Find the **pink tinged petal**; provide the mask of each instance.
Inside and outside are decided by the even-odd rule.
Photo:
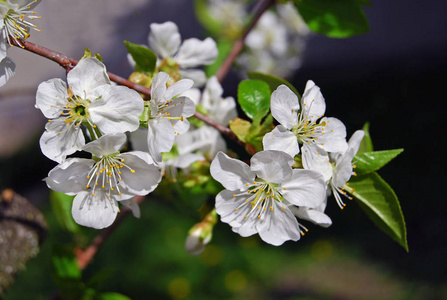
[[[110,84],[105,65],[96,58],[86,58],[80,60],[78,64],[67,74],[67,81],[70,89],[72,90],[73,94],[82,97],[89,94],[93,89],[101,85],[106,84]]]
[[[231,158],[222,152],[219,152],[214,159],[211,164],[210,169],[211,174],[213,178],[221,183],[226,189],[231,190],[237,190],[246,187],[247,183],[252,183],[255,178],[255,173],[251,171],[249,166],[241,161],[236,159]]]
[[[169,152],[174,144],[175,138],[175,133],[173,127],[171,123],[168,119],[160,118],[151,119],[148,124],[148,133],[147,137],[148,145],[149,152],[156,162],[161,162],[161,152]]]
[[[326,106],[325,101],[320,91],[320,89],[313,81],[309,80],[306,85],[301,101],[302,111],[303,116],[307,116],[310,119],[311,123],[315,123],[316,120],[324,115]]]
[[[118,132],[134,131],[139,128],[139,118],[143,111],[144,107],[143,101],[139,94],[135,91],[123,86],[104,85],[95,89],[92,94],[99,98],[93,100],[89,108],[89,111],[92,122],[98,127],[100,131],[106,134]]]
[[[139,206],[134,200],[130,199],[131,200],[124,200],[120,201],[120,205],[121,204],[125,206],[131,210],[135,218],[140,218],[141,214]]]
[[[178,31],[178,29],[175,23],[169,21],[161,24],[153,23],[150,26],[150,33],[148,38],[149,48],[153,50],[157,54],[163,58],[172,57],[177,51],[181,43],[181,37]]]
[[[185,92],[191,88],[193,88],[192,87],[194,83],[192,80],[188,79],[183,79],[181,80],[176,82],[167,88],[164,97],[167,100],[169,100]]]
[[[130,152],[119,155],[119,159],[124,159],[124,163],[130,168],[124,167],[120,168],[121,173],[120,175],[122,180],[120,184],[128,194],[139,195],[146,195],[154,190],[157,186],[161,179],[161,173],[158,166],[152,163],[148,164],[147,162],[152,160],[149,154],[141,152],[137,153],[133,152]],[[148,156],[144,159],[141,159],[144,155]]]
[[[63,119],[57,118],[47,123],[46,130],[42,135],[39,142],[42,153],[47,157],[59,163],[65,160],[66,156],[72,154],[83,147],[85,144],[85,139],[83,134],[79,127],[74,126],[72,123],[67,124]]]
[[[319,173],[313,170],[295,169],[293,171],[293,175],[289,181],[285,182],[281,185],[282,190],[281,192],[285,199],[290,203],[297,206],[303,206],[311,208],[315,208],[322,204],[326,197],[326,185],[323,176]]]
[[[6,84],[9,79],[13,77],[15,73],[16,64],[8,57],[4,57],[0,62],[0,87]]]
[[[214,62],[217,56],[218,52],[217,47],[215,41],[211,38],[206,38],[205,40],[201,41],[195,38],[191,38],[184,41],[175,57],[176,62],[180,65],[181,68],[195,67],[201,65],[208,65]]]
[[[277,125],[272,132],[266,134],[263,139],[263,146],[264,150],[276,150],[283,151],[293,157],[300,152],[299,145],[296,136],[290,131],[281,125]]]
[[[292,175],[292,166],[294,162],[293,158],[285,152],[273,150],[267,150],[256,153],[251,159],[250,162],[251,167],[251,171],[255,172],[257,176],[271,183],[281,183],[286,180],[289,180]]]
[[[286,128],[290,129],[297,125],[298,119],[297,112],[300,108],[298,99],[297,95],[290,90],[287,86],[281,85],[272,93],[271,98],[271,104],[270,104],[272,116],[282,125]]]
[[[348,147],[346,140],[346,128],[344,124],[339,120],[335,118],[322,118],[319,124],[325,123],[324,130],[324,134],[320,136],[316,141],[316,144],[321,148],[328,152],[338,152],[342,153],[346,151]]]
[[[103,156],[115,153],[119,151],[126,141],[126,135],[122,133],[115,133],[113,134],[105,135],[96,140],[89,143],[84,146],[82,150],[86,151],[98,157],[103,157]]]
[[[86,190],[86,186],[88,181],[87,176],[90,170],[94,163],[94,161],[90,159],[74,158],[70,158],[65,161],[54,168],[49,172],[48,177],[44,179],[48,187],[58,192],[64,193],[70,195],[75,195],[75,194]]]
[[[297,221],[295,217],[289,209],[281,203],[272,200],[271,206],[273,210],[267,208],[267,212],[261,217],[256,226],[257,229],[262,240],[274,246],[278,246],[289,240],[298,241],[302,235]]]
[[[159,72],[154,77],[152,82],[151,91],[151,98],[156,104],[160,104],[165,102],[167,100],[171,100],[165,98],[165,94],[167,89],[166,85],[169,79],[169,75],[167,73],[163,72]],[[152,112],[152,106],[151,108],[151,114]]]
[[[64,81],[58,78],[56,78],[44,82],[39,85],[37,90],[36,97],[36,103],[35,107],[41,110],[46,118],[56,118],[60,116],[64,109],[68,101],[67,85]]]
[[[93,197],[90,192],[81,192],[74,198],[72,208],[72,213],[73,219],[80,225],[100,229],[110,226],[114,221],[117,215],[119,209],[116,200],[113,199],[106,196],[107,195],[99,190]]]
[[[316,145],[310,144],[304,144],[302,148],[302,161],[304,169],[307,169],[316,171],[323,175],[325,181],[327,182],[331,179],[333,172],[333,168],[331,163],[329,157],[328,153],[323,150],[319,149]]]

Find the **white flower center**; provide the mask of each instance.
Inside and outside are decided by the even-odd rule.
[[[36,28],[38,27],[27,20],[41,19],[41,16],[36,16],[36,12],[32,11],[30,6],[33,2],[37,2],[37,0],[31,0],[27,5],[20,7],[16,10],[10,8],[4,17],[4,28],[3,33],[5,38],[10,46],[14,46],[10,43],[9,36],[10,36],[23,48],[24,46],[17,39],[25,39],[29,37],[29,29],[31,28],[39,32],[42,31]]]
[[[120,169],[125,168],[129,169],[131,173],[136,173],[133,169],[124,163],[124,158],[119,158],[117,154],[112,154],[104,156],[95,163],[89,172],[87,176],[88,182],[86,186],[87,189],[91,189],[91,195],[95,197],[95,190],[99,188],[103,189],[108,197],[110,197],[112,193],[116,194],[121,195],[119,184],[123,181]]]

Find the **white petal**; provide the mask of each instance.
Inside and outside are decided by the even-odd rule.
[[[151,99],[153,99],[157,105],[165,102],[167,100],[171,100],[165,98],[165,94],[167,89],[166,85],[169,79],[169,75],[167,73],[163,72],[159,72],[154,77],[152,82],[151,91]]]
[[[90,142],[83,147],[82,150],[86,151],[93,154],[98,157],[104,157],[102,156],[115,153],[119,151],[126,141],[126,135],[122,133],[115,133],[113,134],[105,135],[94,141]]]
[[[161,152],[169,152],[174,144],[175,138],[175,133],[173,127],[171,123],[168,119],[160,118],[151,119],[148,124],[148,133],[147,137],[148,145],[149,152],[156,162],[161,162]]]
[[[309,208],[303,207],[295,208],[297,207],[291,207],[291,209],[298,218],[306,220],[326,228],[330,226],[332,223],[332,221],[328,215],[327,215],[323,212],[316,209]]]
[[[205,40],[201,41],[195,38],[191,38],[183,42],[183,43],[180,47],[175,59],[180,66],[182,68],[199,66],[200,65],[208,65],[214,62],[217,56],[218,52],[217,47],[215,41],[211,38],[206,38]]]
[[[266,134],[263,139],[263,146],[264,150],[276,150],[283,151],[293,157],[300,152],[299,145],[296,136],[290,131],[281,125],[277,125],[272,132]]]
[[[56,79],[51,79],[40,84],[38,87],[36,95],[36,103],[35,107],[41,110],[45,117],[50,118],[56,118],[60,116],[68,101],[67,85],[64,81],[58,78],[54,78]]]
[[[104,64],[95,58],[86,58],[80,60],[78,64],[67,74],[67,81],[70,88],[74,94],[83,97],[95,88],[100,85],[105,84],[111,84]]]
[[[298,119],[297,112],[300,108],[297,95],[291,91],[288,87],[284,85],[280,85],[271,95],[271,112],[273,117],[282,125],[286,128],[290,129],[297,125]]]
[[[255,172],[257,176],[271,183],[281,183],[286,180],[289,180],[292,175],[292,166],[294,162],[293,158],[285,152],[273,150],[268,150],[264,151],[257,152],[250,160],[251,171]]]
[[[97,229],[101,229],[110,226],[114,221],[119,209],[116,201],[107,197],[106,194],[98,190],[94,197],[88,192],[81,192],[74,198],[72,208],[72,215],[75,222],[81,225]]]
[[[273,211],[268,210],[260,219],[256,227],[262,240],[268,243],[273,245],[278,246],[284,243],[285,241],[290,240],[296,241],[300,239],[301,233],[298,223],[295,217],[287,207],[280,204],[277,201],[273,200],[272,207]]]
[[[134,150],[133,152],[129,152],[119,155],[119,159],[124,159],[124,163],[134,171],[134,172],[127,168],[126,167],[120,168],[121,174],[120,174],[122,179],[121,183],[127,191],[135,195],[145,195],[153,191],[157,186],[161,179],[161,174],[159,168],[154,164],[148,164],[147,161],[150,161],[152,158],[146,153],[141,152],[137,154]],[[144,155],[149,156],[147,159],[139,158]]]
[[[46,131],[42,135],[40,139],[40,147],[43,154],[47,157],[59,163],[65,160],[66,156],[72,154],[83,147],[85,143],[85,139],[83,134],[79,127],[73,126],[64,122],[64,119],[58,118],[59,119],[54,119],[46,124]]]
[[[255,173],[251,171],[249,166],[241,161],[236,159],[231,158],[222,152],[219,152],[214,159],[211,164],[210,169],[211,174],[213,178],[221,183],[226,189],[231,190],[235,190],[239,189],[244,188],[246,183],[252,183],[255,177]]]
[[[150,32],[148,40],[149,44],[149,48],[153,50],[157,54],[163,58],[172,57],[177,51],[181,43],[181,37],[179,33],[176,25],[172,22],[166,22],[161,24],[153,23],[150,26]]]
[[[15,64],[10,58],[6,57],[2,59],[0,63],[0,87],[6,84],[6,83],[10,78],[14,76],[15,72]]]
[[[301,101],[302,105],[302,112],[303,116],[307,116],[310,119],[311,123],[315,123],[316,120],[324,115],[326,106],[325,101],[320,91],[320,89],[313,81],[309,80],[306,85],[304,93],[303,93]]]
[[[293,175],[288,182],[285,182],[280,186],[285,189],[281,192],[285,199],[292,204],[298,206],[303,206],[311,208],[314,208],[320,205],[326,198],[326,186],[322,175],[317,172],[312,170],[294,169],[293,171]]]
[[[94,161],[90,159],[75,158],[71,158],[58,165],[49,172],[48,177],[44,179],[48,186],[50,188],[58,192],[64,193],[70,195],[74,195],[79,192],[86,190],[86,186],[88,181],[87,175],[93,165]]]
[[[136,218],[140,218],[141,214],[139,206],[134,200],[130,199],[128,200],[124,200],[120,201],[120,205],[121,204],[131,209],[132,213]]]
[[[129,139],[132,146],[132,149],[136,150],[141,151],[149,152],[147,138],[148,130],[144,128],[142,128],[130,133]]]
[[[135,91],[126,87],[122,86],[103,85],[95,89],[91,94],[102,98],[93,100],[89,108],[90,117],[94,124],[98,126],[99,130],[105,134],[119,132],[134,131],[139,128],[139,118],[143,111],[144,107],[144,103],[140,95]]]
[[[328,182],[332,176],[333,172],[333,168],[331,163],[329,157],[328,153],[323,150],[319,149],[316,145],[308,144],[304,144],[302,148],[302,158],[303,168],[316,171],[323,175],[325,181]]]
[[[194,81],[194,83],[193,87],[196,88],[200,88],[204,86],[207,80],[207,79],[206,75],[204,71],[199,69],[181,69],[180,68],[179,73],[181,76],[181,78],[190,79]]]
[[[190,89],[193,85],[194,83],[192,80],[188,79],[183,79],[176,82],[167,88],[167,89],[164,96],[166,100],[169,100],[180,94],[185,92]]]
[[[340,152],[342,153],[346,151],[348,147],[346,140],[346,128],[344,124],[339,120],[335,118],[322,118],[319,124],[326,123],[324,130],[325,134],[320,136],[317,141],[317,145],[328,152]]]
[[[205,157],[203,155],[197,154],[190,153],[182,155],[170,160],[170,164],[178,168],[186,168],[196,161],[200,161],[205,160]]]

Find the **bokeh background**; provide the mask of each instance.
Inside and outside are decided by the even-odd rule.
[[[312,226],[310,232],[297,243],[289,242],[278,248],[260,242],[258,238],[238,238],[225,223],[216,226],[212,243],[201,256],[189,256],[184,249],[184,239],[189,228],[200,220],[173,199],[148,201],[142,205],[142,219],[127,219],[101,249],[94,261],[83,274],[87,278],[104,267],[116,272],[103,284],[102,290],[122,293],[134,299],[414,299],[447,299],[447,247],[443,241],[447,227],[447,205],[442,190],[447,178],[442,154],[446,127],[443,121],[443,102],[447,65],[447,20],[443,13],[447,7],[444,1],[373,1],[373,6],[364,8],[372,31],[364,35],[341,40],[312,35],[309,39],[301,68],[289,79],[299,91],[303,90],[307,80],[312,79],[320,86],[327,103],[327,115],[336,117],[345,122],[349,136],[367,121],[371,124],[370,131],[376,150],[404,148],[404,152],[378,173],[395,189],[407,223],[409,253],[376,228],[354,202],[341,212],[333,201],[327,207],[334,224],[326,230]],[[18,49],[10,49],[9,54],[17,64],[16,75],[0,91],[0,188],[11,188],[26,197],[45,213],[50,230],[38,256],[30,261],[6,294],[4,299],[48,299],[56,291],[49,270],[52,243],[70,241],[65,232],[58,230],[48,202],[48,189],[41,180],[55,164],[40,154],[38,142],[46,121],[34,106],[36,86],[46,79],[65,76],[65,71],[54,63]],[[86,47],[101,54],[109,71],[127,77],[132,71],[127,61],[123,40],[146,45],[150,23],[170,20],[177,23],[183,38],[194,37],[203,38],[203,29],[195,19],[192,1],[168,0],[163,1],[45,0],[35,9],[42,17],[38,25],[42,32],[32,34],[31,41],[79,59]],[[239,77],[235,72],[223,82],[225,96],[235,96]],[[86,229],[86,234],[93,237],[96,231]]]

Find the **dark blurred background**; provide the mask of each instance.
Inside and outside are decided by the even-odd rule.
[[[373,1],[373,6],[364,8],[371,30],[367,34],[347,39],[331,39],[313,34],[309,39],[302,66],[290,80],[299,91],[303,91],[306,81],[311,78],[321,89],[327,104],[326,115],[337,117],[345,123],[349,136],[368,121],[375,150],[405,148],[404,152],[378,173],[392,186],[399,198],[407,225],[409,253],[375,227],[355,203],[351,203],[342,211],[331,201],[326,212],[332,217],[333,225],[328,229],[313,228],[301,241],[277,248],[262,244],[257,239],[238,239],[226,224],[218,224],[210,252],[191,258],[183,250],[184,233],[198,220],[190,216],[179,218],[182,212],[171,208],[172,204],[146,203],[142,224],[134,220],[119,230],[128,233],[124,242],[117,236],[108,241],[91,268],[115,267],[123,274],[119,284],[112,280],[107,287],[132,295],[137,299],[149,299],[140,293],[160,299],[183,299],[169,292],[170,286],[190,287],[184,299],[247,299],[255,296],[259,299],[443,299],[447,294],[444,286],[447,281],[447,245],[442,242],[447,228],[447,205],[441,189],[447,178],[441,156],[444,131],[442,100],[447,68],[447,19],[444,14],[447,7],[444,1]],[[48,1],[35,9],[42,14],[43,33],[33,35],[30,40],[74,57],[80,57],[86,47],[101,53],[108,70],[125,77],[131,72],[122,40],[146,45],[150,23],[172,20],[177,23],[183,38],[203,36],[203,30],[193,16],[192,1],[131,1],[126,5],[109,3],[105,1]],[[48,209],[48,191],[42,180],[54,164],[40,154],[38,142],[45,120],[33,106],[36,86],[42,81],[57,76],[64,77],[64,72],[57,65],[27,53],[9,50],[17,65],[17,75],[0,90],[0,187],[14,189],[42,209]],[[30,292],[39,288],[25,271],[18,278],[7,299],[20,299],[20,288],[28,284]],[[235,96],[238,81],[237,72],[223,82],[226,96]],[[46,256],[39,256],[29,263],[31,272],[38,274],[38,260],[44,260]],[[134,224],[139,229],[150,228],[147,238],[140,229],[133,237],[139,242],[129,240]],[[240,288],[232,286],[229,277],[246,283]],[[152,258],[148,264],[143,260],[138,264],[145,252]],[[133,244],[139,249],[122,249],[121,244]],[[66,23],[68,33],[55,26]],[[37,68],[27,72],[28,64],[35,64]],[[53,287],[48,283],[45,288],[50,291]],[[255,291],[267,291],[262,296]],[[163,268],[163,275],[155,276]]]

